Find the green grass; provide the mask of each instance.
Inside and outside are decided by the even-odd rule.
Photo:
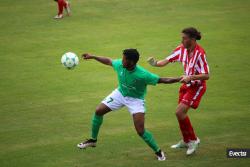
[[[72,16],[59,21],[52,19],[56,12],[56,3],[52,1],[36,0],[37,1],[2,0],[0,8],[0,51],[1,55],[0,68],[0,167],[30,166],[42,167],[119,166],[142,166],[146,167],[169,166],[249,166],[250,159],[226,159],[226,148],[250,148],[250,118],[249,114],[250,102],[250,80],[248,76],[250,69],[249,47],[250,39],[249,31],[250,27],[250,1],[244,0],[154,0],[83,0],[72,0]],[[152,68],[146,62],[147,57],[153,55],[158,59],[163,58],[170,53],[172,49],[180,43],[180,33],[181,29],[188,26],[198,27],[202,31],[203,39],[199,42],[206,50],[211,72],[211,78],[208,82],[207,91],[198,110],[189,112],[194,127],[202,142],[196,155],[186,158],[184,150],[172,150],[168,147],[180,139],[178,125],[174,114],[178,95],[179,84],[173,85],[161,85],[148,88],[146,126],[154,135],[158,143],[168,155],[168,161],[158,162],[153,158],[153,153],[137,135],[133,127],[131,117],[125,109],[109,114],[105,117],[99,138],[98,146],[94,149],[79,150],[75,147],[78,142],[89,137],[90,121],[96,105],[117,86],[116,75],[111,68],[104,66],[93,61],[83,62],[73,71],[64,69],[60,63],[60,56],[67,51],[74,51],[79,55],[84,52],[89,52],[99,55],[105,55],[115,58],[121,57],[121,51],[125,48],[133,47],[138,48],[142,56],[139,64],[150,70],[162,76],[177,76],[182,74],[182,67],[178,64],[173,64],[165,68]]]

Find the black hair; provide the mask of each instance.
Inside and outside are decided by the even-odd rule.
[[[192,27],[190,27],[183,29],[182,32],[183,33],[187,35],[191,38],[193,38],[197,40],[201,40],[201,34],[196,28]]]
[[[131,49],[127,49],[123,50],[123,54],[126,58],[127,59],[132,61],[136,64],[138,61],[140,56],[138,51],[136,50],[138,49],[134,49],[130,48]]]

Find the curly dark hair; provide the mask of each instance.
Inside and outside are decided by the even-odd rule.
[[[130,48],[131,49],[127,49],[123,50],[123,54],[126,58],[127,59],[133,61],[135,63],[137,63],[139,59],[140,56],[138,51],[136,50],[138,49],[134,49]]]
[[[183,33],[187,35],[191,38],[193,38],[197,40],[201,40],[201,32],[199,32],[196,28],[192,27],[189,27],[184,29],[183,28],[182,33]]]

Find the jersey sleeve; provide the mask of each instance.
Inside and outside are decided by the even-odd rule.
[[[181,48],[180,46],[176,48],[172,53],[172,54],[167,57],[166,56],[166,60],[167,60],[172,63],[173,62],[180,62]]]
[[[160,78],[158,75],[152,73],[147,71],[146,73],[145,80],[146,84],[149,85],[156,85],[158,82]]]
[[[205,54],[201,54],[198,59],[197,63],[199,67],[198,69],[200,70],[198,72],[201,74],[209,74],[209,67],[206,59],[206,55]]]
[[[122,64],[122,60],[120,59],[115,59],[117,60],[112,60],[112,66],[115,71],[117,71],[119,66]]]

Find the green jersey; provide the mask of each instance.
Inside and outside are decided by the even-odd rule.
[[[114,60],[112,61],[112,65],[114,69],[117,73],[119,84],[118,89],[124,97],[127,96],[142,99],[145,97],[147,89],[147,85],[155,85],[157,84],[159,80],[159,76],[152,73],[148,71],[142,67],[138,65],[131,71],[130,71],[123,67],[122,60],[118,59],[120,60]]]

